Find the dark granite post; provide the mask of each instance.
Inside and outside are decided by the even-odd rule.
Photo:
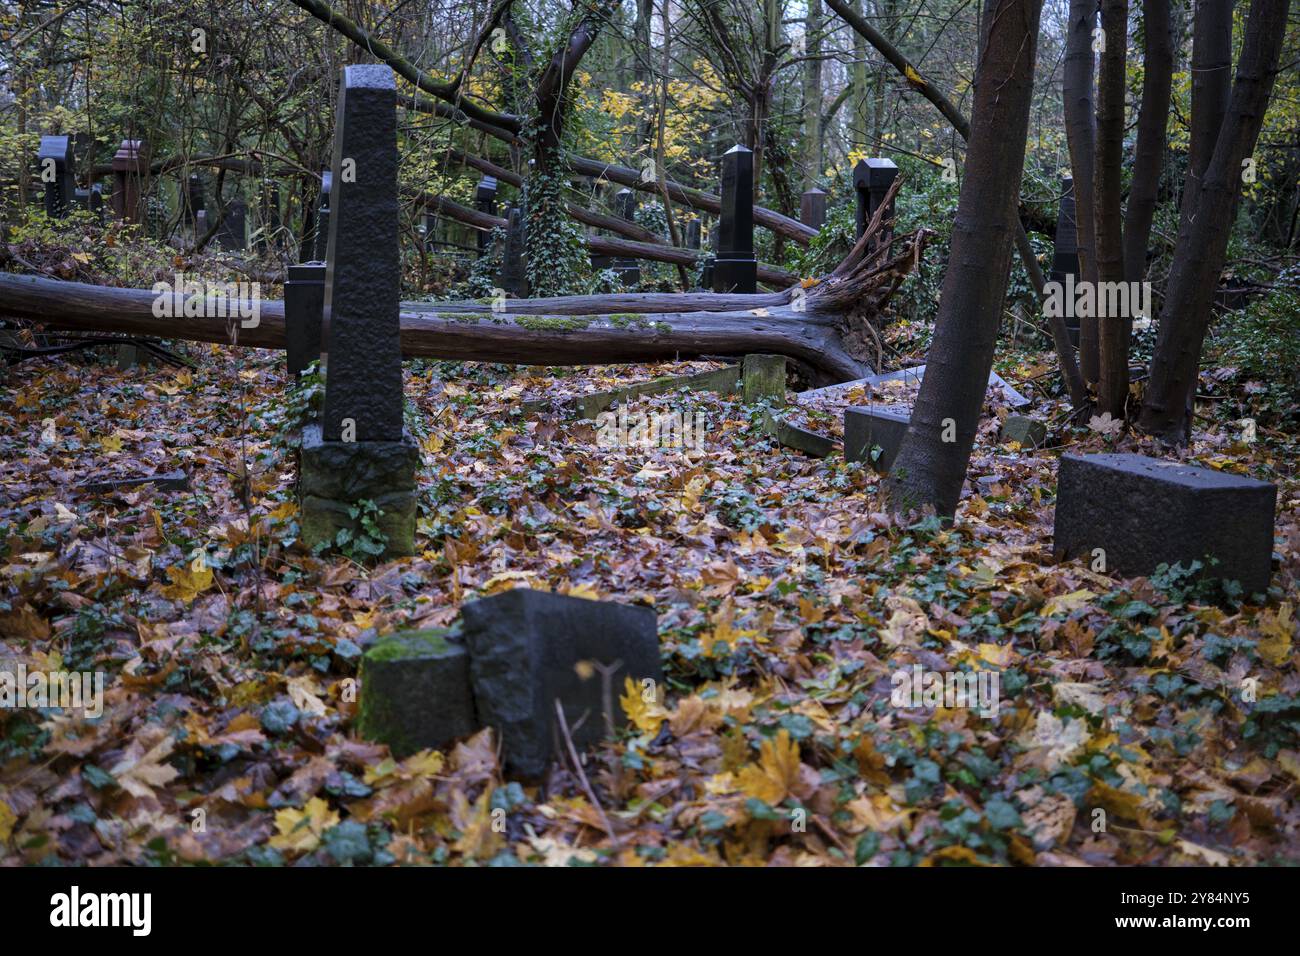
[[[230,251],[240,251],[247,248],[247,204],[241,199],[236,198],[228,203],[225,216],[219,229],[216,237],[221,248]]]
[[[323,262],[327,261],[330,217],[330,197],[332,185],[332,172],[325,169],[322,173],[322,183],[317,217],[314,260]]]
[[[383,513],[375,520],[387,541],[385,554],[411,554],[414,546],[418,445],[403,431],[403,399],[400,336],[400,282],[395,83],[392,69],[384,65],[345,66],[337,109],[333,149],[326,279],[321,335],[321,368],[325,383],[321,423],[304,429],[301,457],[300,486],[303,541],[311,548],[322,542],[336,542],[339,530],[359,534],[360,521],[349,512],[362,500],[372,501]]]
[[[149,174],[148,150],[143,140],[123,140],[112,162],[114,188],[112,198],[114,216],[127,222],[138,223],[143,221],[142,200]]]
[[[712,289],[718,293],[755,293],[757,289],[757,264],[753,250],[753,204],[754,192],[752,151],[740,145],[736,145],[724,155],[722,163],[721,210],[718,238],[718,249],[712,273]]]
[[[284,287],[284,302],[286,349],[286,366],[289,375],[293,381],[313,362],[321,357],[321,326],[323,315],[326,266],[325,262],[309,262],[289,266]]]
[[[877,210],[883,203],[886,195],[898,174],[898,167],[890,159],[875,158],[858,161],[854,169],[854,185],[857,198],[856,236],[860,238]],[[892,226],[886,229],[883,237],[886,242],[893,232]],[[892,219],[894,212],[892,205],[885,215],[885,219]]]
[[[1079,262],[1076,208],[1072,176],[1061,179],[1061,198],[1059,203],[1053,262],[1049,280],[1065,286],[1072,275],[1078,281],[1080,266]],[[1078,347],[1080,331],[1079,319],[1072,309],[1068,309],[1065,322],[1072,344]]]
[[[42,136],[38,153],[39,176],[44,186],[44,210],[49,218],[65,218],[72,207],[75,190],[75,180],[73,170],[73,154],[71,138],[67,136]]]
[[[686,236],[686,244],[689,249],[699,250],[701,247],[701,224],[699,219],[692,219],[687,223]]]
[[[813,187],[802,194],[801,198],[800,217],[803,224],[819,231],[824,226],[826,214],[827,194],[818,187]]]
[[[528,297],[528,285],[525,268],[525,222],[522,209],[512,204],[507,207],[506,214],[507,223],[505,247],[503,253],[499,282],[500,287],[508,294],[518,297]]]
[[[484,176],[477,185],[475,195],[475,206],[478,211],[495,217],[497,210],[497,203],[498,183],[495,177]],[[476,230],[478,255],[482,257],[487,253],[490,240],[489,232],[482,230]]]
[[[626,257],[616,257],[613,263],[613,267],[624,286],[635,286],[640,282],[641,276],[640,264],[637,260]],[[629,222],[634,222],[637,200],[635,193],[631,189],[625,188],[615,194],[615,214],[620,218]]]

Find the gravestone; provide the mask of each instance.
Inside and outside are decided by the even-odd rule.
[[[284,305],[286,348],[286,368],[291,380],[295,382],[302,371],[321,357],[321,333],[327,268],[325,262],[309,262],[289,266],[284,287]]]
[[[713,265],[711,287],[715,293],[757,293],[757,263],[753,249],[753,154],[749,149],[737,144],[724,155],[722,162],[721,207],[717,251]]]
[[[898,406],[876,406],[864,407],[850,406],[845,409],[844,434],[844,456],[846,461],[860,461],[870,463],[874,470],[883,475],[888,473],[899,450],[908,427],[910,416],[908,409]],[[878,445],[881,450],[878,457],[872,458],[872,451]]]
[[[709,253],[701,270],[701,286],[707,290],[712,290],[714,285],[714,267],[718,251],[718,231],[715,227],[710,233],[709,242]]]
[[[454,739],[472,734],[477,728],[469,671],[469,659],[465,647],[449,639],[445,629],[400,632],[382,638],[363,655],[360,671],[361,688],[356,726],[362,738],[386,743],[398,759],[423,749],[443,749]]]
[[[528,296],[528,284],[525,267],[526,243],[526,229],[523,210],[511,203],[506,210],[507,227],[501,267],[498,280],[500,286],[507,294],[522,298]]]
[[[618,699],[625,694],[625,678],[632,677],[638,692],[663,693],[655,612],[651,608],[569,597],[525,589],[516,589],[466,604],[462,610],[463,629],[470,657],[470,674],[479,721],[498,732],[508,765],[523,776],[537,778],[564,746],[555,707],[559,699],[575,747],[594,745],[607,736],[607,719],[617,727],[626,722]]]
[[[328,243],[330,219],[330,197],[332,186],[332,172],[325,169],[322,173],[322,180],[317,217],[314,261],[326,262],[328,254]]]
[[[112,161],[113,179],[112,205],[115,217],[130,223],[139,223],[143,221],[142,201],[149,175],[148,149],[143,140],[123,140]]]
[[[748,404],[768,399],[772,405],[781,406],[785,404],[786,394],[786,372],[787,358],[782,355],[748,354],[743,357],[742,368],[742,392],[744,401]]]
[[[641,281],[641,271],[639,262],[635,259],[624,257],[618,257],[613,260],[613,268],[624,286],[635,286]],[[634,222],[637,203],[636,195],[631,189],[625,188],[615,194],[615,212],[618,217],[629,222]]]
[[[1277,487],[1268,483],[1192,465],[1133,454],[1063,454],[1059,465],[1054,531],[1054,553],[1057,561],[1080,557],[1089,564],[1100,558],[1106,571],[1116,571],[1127,576],[1152,575],[1160,564],[1203,562],[1205,577],[1239,581],[1247,594],[1266,591],[1269,584]]]
[[[800,219],[803,224],[819,231],[824,225],[826,216],[827,193],[816,186],[802,193],[800,208]]]
[[[883,205],[887,194],[898,174],[898,168],[890,159],[872,158],[859,161],[854,167],[853,178],[856,197],[856,237],[860,238],[877,210]],[[894,230],[890,224],[882,234],[881,242],[888,242]],[[887,221],[894,219],[894,211],[892,202],[882,218]]]
[[[701,249],[701,224],[699,219],[692,219],[687,223],[686,236],[686,244],[688,248],[695,250]]]
[[[1004,442],[1014,441],[1026,448],[1036,448],[1043,444],[1047,436],[1047,425],[1041,421],[1024,415],[1014,414],[1008,414],[1001,425],[1000,440]]]
[[[221,248],[230,251],[241,251],[247,248],[247,206],[244,200],[237,198],[230,201],[227,205],[224,219],[218,229],[216,238]]]
[[[402,356],[400,342],[400,269],[396,126],[396,89],[392,69],[383,65],[346,66],[337,108],[333,152],[326,282],[321,333],[321,370],[325,385],[321,421],[305,427],[300,457],[301,527],[306,546],[337,541],[338,531],[357,533],[360,521],[349,512],[364,500],[372,501],[383,513],[375,520],[387,541],[385,555],[413,553],[419,447],[403,428]]]
[[[196,173],[191,175],[187,178],[185,192],[183,196],[183,218],[186,223],[197,230],[198,213],[205,208],[205,199],[202,178]]]
[[[74,163],[71,136],[41,136],[38,154],[38,173],[44,186],[44,210],[47,217],[54,219],[65,218],[72,207],[75,191]]]
[[[1077,283],[1080,274],[1075,196],[1072,177],[1066,176],[1061,179],[1062,194],[1059,205],[1052,266],[1048,280],[1065,285],[1068,276],[1073,275]],[[1072,307],[1066,310],[1067,314],[1064,319],[1071,343],[1078,347],[1080,330],[1079,319]]]
[[[479,212],[495,217],[497,213],[497,204],[498,182],[495,177],[485,175],[476,186],[475,195],[475,207]],[[490,234],[484,230],[477,230],[477,250],[480,258],[487,254],[490,241]]]
[[[195,232],[196,238],[200,238],[207,234],[209,226],[208,218],[206,209],[198,209],[195,215]]]

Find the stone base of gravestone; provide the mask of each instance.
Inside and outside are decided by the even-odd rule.
[[[361,501],[372,501],[383,513],[375,522],[389,541],[383,557],[413,554],[417,504],[416,476],[421,459],[415,439],[406,433],[400,441],[365,441],[349,442],[324,440],[318,423],[304,427],[299,459],[300,527],[304,544],[311,549],[323,542],[335,543],[339,531],[346,528],[355,533],[361,532],[360,522],[349,513]]]
[[[464,605],[461,619],[470,656],[470,672],[479,720],[499,733],[508,766],[524,777],[537,778],[564,747],[555,702],[561,703],[571,739],[577,748],[595,744],[606,737],[610,723],[619,728],[626,722],[618,699],[625,694],[625,678],[632,677],[640,694],[647,679],[654,694],[663,693],[655,611],[645,607],[587,600],[525,589],[516,589]]]
[[[825,458],[836,449],[836,441],[815,431],[794,425],[782,418],[780,414],[768,410],[763,421],[763,430],[782,445],[818,458]]]
[[[1024,448],[1037,448],[1043,444],[1047,436],[1047,425],[1043,422],[1025,415],[1008,414],[1004,420],[1001,429],[1000,441],[1005,442],[1016,441]]]
[[[442,749],[453,740],[471,734],[478,728],[470,679],[468,653],[462,645],[449,641],[443,628],[395,633],[383,638],[367,651],[360,666],[361,689],[356,727],[363,738],[387,744],[399,759],[422,749]]]
[[[729,258],[719,254],[714,261],[711,276],[713,292],[718,293],[753,294],[757,292],[757,261],[752,257]]]
[[[786,356],[776,355],[749,354],[744,356],[742,367],[742,390],[744,402],[750,403],[766,400],[779,407],[786,403]]]
[[[1266,591],[1271,576],[1276,485],[1200,467],[1132,454],[1107,454],[1063,455],[1059,464],[1053,547],[1057,560],[1104,558],[1104,568],[1129,576],[1151,575],[1160,564],[1203,562],[1206,577],[1239,581],[1248,594]]]
[[[908,427],[910,416],[906,408],[889,406],[871,407],[849,407],[845,409],[844,438],[844,456],[846,461],[868,461],[879,474],[887,474],[892,466]],[[878,446],[881,450],[877,457],[872,457],[873,448]]]

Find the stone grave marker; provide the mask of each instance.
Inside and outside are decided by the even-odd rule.
[[[44,209],[46,216],[52,219],[65,218],[72,207],[75,193],[74,162],[71,136],[41,136],[38,154],[38,174],[44,187]]]
[[[1239,581],[1247,594],[1266,591],[1270,579],[1277,486],[1268,483],[1188,464],[1133,454],[1064,454],[1059,463],[1053,549],[1057,560],[1080,558],[1090,565],[1100,559],[1105,570],[1129,576],[1152,575],[1160,564],[1204,562],[1206,577]]]
[[[398,759],[423,749],[443,749],[454,739],[472,734],[478,728],[469,671],[469,658],[465,647],[449,638],[446,629],[429,629],[396,633],[379,639],[363,656],[360,671],[361,688],[356,729],[365,738],[387,744]]]
[[[753,235],[753,153],[739,143],[725,154],[722,161],[721,206],[717,251],[712,270],[712,290],[717,293],[757,293],[757,261],[754,254]]]
[[[491,216],[497,216],[497,206],[498,182],[495,177],[485,175],[476,186],[475,195],[475,207],[478,211]],[[481,257],[487,254],[490,241],[490,234],[484,230],[476,230],[478,256]]]
[[[618,727],[626,721],[618,699],[625,694],[625,678],[631,677],[640,692],[662,695],[662,678],[655,612],[651,608],[577,598],[526,589],[516,589],[466,604],[462,610],[463,627],[470,658],[470,673],[479,721],[498,732],[508,765],[524,777],[539,777],[563,747],[555,701],[560,701],[572,741],[579,748],[594,744],[607,737],[607,720]]]
[[[872,158],[859,161],[854,167],[853,179],[856,196],[856,237],[860,238],[864,234],[867,225],[885,200],[886,195],[898,174],[898,168],[891,160],[882,158]],[[888,241],[893,231],[891,226],[885,230],[881,241]],[[893,219],[893,208],[885,213],[885,219]]]
[[[286,346],[286,369],[292,381],[296,381],[299,375],[312,363],[321,357],[321,335],[327,267],[324,262],[309,262],[289,266],[284,287],[284,307]]]
[[[115,217],[127,222],[138,223],[143,221],[142,201],[149,175],[148,149],[143,140],[123,140],[112,161],[113,179],[112,205]]]
[[[775,406],[783,406],[786,402],[786,374],[787,358],[782,355],[748,354],[743,357],[742,368],[742,392],[744,401],[749,404],[767,399]]]
[[[624,257],[618,257],[613,260],[613,268],[624,286],[635,286],[641,281],[641,270],[639,262],[635,259]],[[615,194],[615,212],[618,217],[629,222],[634,222],[637,203],[636,194],[630,188],[624,188]]]
[[[887,474],[900,448],[910,421],[910,411],[904,407],[880,405],[867,407],[851,406],[845,409],[844,436],[844,456],[846,461],[867,461],[880,474]],[[872,452],[875,445],[881,448],[879,456],[873,460]]]
[[[498,281],[500,286],[507,294],[522,298],[528,296],[528,283],[525,266],[526,246],[526,226],[523,210],[512,204],[506,209],[507,228],[501,268]]]
[[[812,187],[801,195],[800,218],[803,224],[819,231],[824,225],[826,216],[827,200],[827,195],[825,191],[817,187]]]
[[[247,206],[244,200],[237,198],[231,200],[227,206],[225,216],[218,229],[216,238],[221,248],[228,251],[241,251],[247,248]]]

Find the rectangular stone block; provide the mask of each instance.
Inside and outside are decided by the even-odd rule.
[[[1208,577],[1239,581],[1247,593],[1265,592],[1270,579],[1276,485],[1191,465],[1133,454],[1064,454],[1059,464],[1053,547],[1057,561],[1080,557],[1091,562],[1095,549],[1102,549],[1106,569],[1130,576],[1151,575],[1160,564],[1204,562]]]
[[[478,728],[470,682],[468,653],[463,646],[448,640],[444,628],[394,633],[382,638],[363,655],[360,673],[361,683],[357,729],[361,737],[387,744],[399,759],[422,749],[444,749],[450,742],[473,733]]]
[[[743,359],[742,368],[742,383],[743,397],[746,404],[768,399],[776,406],[784,406],[786,397],[786,372],[787,360],[784,355],[746,354]]]
[[[846,461],[867,461],[879,474],[888,474],[906,433],[910,418],[907,409],[896,406],[873,406],[869,407],[849,407],[845,409],[844,440],[844,455]],[[882,453],[873,461],[871,457],[872,448],[879,445]]]
[[[1000,440],[1004,442],[1014,441],[1019,443],[1022,448],[1036,448],[1042,445],[1047,436],[1047,427],[1044,422],[1024,415],[1008,414],[1004,420],[1001,429]]]
[[[574,743],[579,748],[595,744],[606,736],[606,712],[616,728],[626,723],[619,699],[625,693],[624,680],[629,675],[641,688],[643,680],[652,680],[655,694],[661,693],[662,679],[655,611],[646,607],[580,599],[525,589],[516,589],[466,604],[461,615],[471,661],[470,669],[479,720],[499,733],[508,765],[523,777],[538,778],[563,745],[554,704],[559,699]],[[606,681],[598,668],[614,668]]]
[[[284,303],[286,346],[286,367],[291,380],[296,381],[301,372],[320,357],[325,283],[327,268],[324,262],[311,262],[288,266],[284,290]]]

